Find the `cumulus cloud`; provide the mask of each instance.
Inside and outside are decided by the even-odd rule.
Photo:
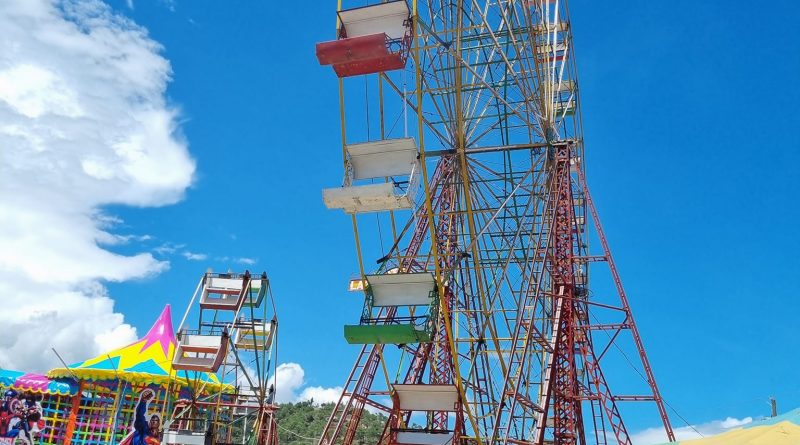
[[[715,420],[708,422],[690,426],[679,427],[674,429],[675,436],[678,441],[694,439],[711,436],[722,433],[730,429],[746,425],[753,421],[753,417],[747,417],[740,419],[729,417],[725,419],[721,420]],[[667,442],[667,438],[662,427],[655,427],[646,429],[631,436],[633,445],[649,445],[662,444]]]
[[[339,386],[332,387],[312,386],[306,386],[305,372],[301,365],[294,363],[284,363],[277,368],[274,376],[270,377],[270,383],[274,377],[276,384],[276,390],[275,401],[278,403],[293,403],[307,401],[313,401],[314,405],[320,405],[328,403],[337,403],[343,391],[343,387]],[[375,414],[385,414],[385,412],[367,404],[364,409]],[[391,401],[387,398],[383,399],[379,399],[376,401],[390,407]]]
[[[276,387],[275,401],[278,403],[289,403],[313,400],[315,404],[331,403],[337,401],[342,392],[342,387],[337,387],[327,388],[318,386],[314,387],[305,387],[305,372],[301,365],[294,363],[285,363],[278,366],[275,373]]]
[[[340,386],[329,388],[317,386],[313,387],[305,387],[298,397],[298,400],[302,401],[309,400],[313,400],[315,404],[337,403],[344,389]]]
[[[297,401],[297,390],[304,385],[305,372],[299,364],[295,363],[283,363],[277,367],[275,374],[276,389],[275,400],[278,403],[288,403]]]
[[[158,274],[170,266],[148,253],[122,255],[109,250],[110,246],[151,238],[147,235],[119,235],[111,233],[121,220],[102,211],[105,205],[160,206],[179,201],[192,180],[196,168],[176,125],[177,111],[164,101],[171,70],[159,44],[148,37],[146,30],[114,12],[99,0],[8,0],[0,10],[0,160],[0,292],[4,304],[0,313],[0,366],[29,370],[43,370],[57,363],[49,348],[53,345],[68,360],[77,360],[135,339],[135,330],[114,310],[113,301],[101,283],[134,279]]]

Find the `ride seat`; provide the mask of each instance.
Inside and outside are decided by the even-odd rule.
[[[429,305],[436,287],[436,283],[433,274],[428,272],[420,273],[407,273],[387,274],[367,275],[368,290],[372,297],[372,306],[377,307],[406,306],[414,306]]]
[[[420,273],[391,273],[371,275],[366,275],[367,289],[366,287],[367,300],[365,304],[365,314],[371,314],[374,307],[406,307],[429,306],[428,314],[405,317],[394,317],[390,319],[375,319],[362,317],[361,323],[357,325],[344,325],[344,335],[349,344],[392,344],[423,343],[431,341],[437,312],[438,301],[435,278],[429,271]]]
[[[215,373],[221,365],[227,354],[229,337],[224,331],[222,335],[195,335],[185,334],[181,336],[176,349],[172,364],[173,368],[177,370],[188,370]]]
[[[198,432],[175,429],[166,429],[163,434],[163,444],[168,445],[204,445],[206,442],[205,432]]]
[[[238,311],[244,301],[247,291],[246,287],[249,280],[248,278],[226,278],[209,276],[206,279],[200,301],[200,306],[204,309],[225,310]]]
[[[408,429],[392,429],[393,436],[390,444],[403,445],[453,445],[454,431],[427,431]]]
[[[390,210],[409,209],[413,207],[419,180],[416,142],[412,138],[400,138],[345,145],[348,156],[346,176],[342,187],[323,189],[323,200],[327,208],[339,208],[350,214]],[[408,181],[358,185],[352,185],[353,181],[372,179],[381,179],[387,177],[407,177]],[[406,185],[405,189],[399,187],[401,183]]]
[[[332,65],[338,77],[345,77],[389,71],[404,68],[407,58],[410,39],[410,11],[405,0],[394,1],[340,11],[338,13],[341,26],[338,40],[316,44],[316,55],[321,65]]]
[[[458,409],[459,397],[459,393],[455,385],[439,384],[393,384],[391,394],[395,407],[401,411],[425,411],[456,412]]]
[[[268,349],[271,345],[274,332],[274,322],[257,322],[253,323],[245,323],[238,327],[234,339],[234,343],[237,348],[244,350],[263,350]]]

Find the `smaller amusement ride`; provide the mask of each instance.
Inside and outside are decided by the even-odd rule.
[[[274,368],[277,319],[273,298],[266,273],[216,273],[209,271],[202,276],[175,334],[170,305],[166,306],[145,336],[131,344],[80,362],[50,370],[45,376],[0,369],[0,390],[4,395],[0,408],[0,445],[66,444],[73,445],[277,445]]]

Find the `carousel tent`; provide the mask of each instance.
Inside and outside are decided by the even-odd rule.
[[[0,369],[0,387],[16,390],[21,393],[35,393],[44,395],[49,394],[65,396],[74,396],[78,391],[78,385],[71,380],[61,379],[55,380],[39,374],[33,374],[16,371]]]
[[[39,443],[44,444],[61,444],[68,433],[68,419],[74,402],[78,396],[78,384],[68,379],[51,379],[43,375],[27,373],[18,371],[0,369],[0,391],[4,392],[9,389],[15,390],[21,396],[33,393],[41,396],[40,410],[42,423],[48,427],[38,435]]]
[[[120,380],[136,384],[173,385],[196,388],[203,392],[233,391],[234,387],[220,382],[216,375],[202,372],[172,370],[172,363],[177,344],[172,324],[170,306],[167,304],[152,327],[144,337],[131,344],[81,362],[75,363],[66,368],[56,368],[49,371],[47,376],[51,378],[73,378],[89,381]]]
[[[171,414],[177,400],[208,397],[213,394],[227,395],[235,390],[233,386],[220,381],[215,374],[176,370],[171,367],[177,344],[172,324],[170,306],[167,305],[145,336],[131,344],[87,360],[64,367],[50,370],[46,376],[52,379],[68,379],[76,381],[77,393],[66,403],[60,400],[58,412],[62,413],[46,425],[58,433],[42,438],[42,444],[99,445],[116,445],[128,437],[134,422],[135,409],[144,390],[153,391],[154,395],[149,404],[149,415],[156,414],[162,419]]]

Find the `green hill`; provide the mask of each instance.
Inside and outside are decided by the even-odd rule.
[[[334,407],[333,403],[314,406],[313,401],[294,403],[281,404],[276,416],[279,433],[279,441],[281,445],[314,445],[320,436],[329,417]],[[386,423],[387,417],[383,415],[370,413],[365,410],[355,440],[356,445],[375,445],[378,441]]]

